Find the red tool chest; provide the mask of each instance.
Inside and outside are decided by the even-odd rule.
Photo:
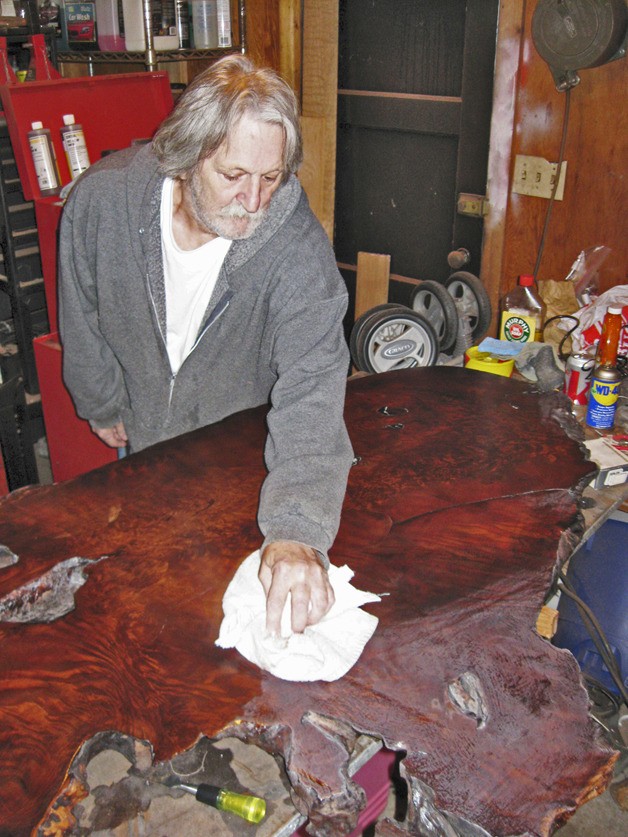
[[[71,398],[62,381],[62,350],[57,333],[36,337],[34,343],[35,358],[40,384],[40,388],[51,470],[55,482],[60,482],[86,472],[117,459],[117,451],[104,444],[92,431],[88,422],[77,417]]]
[[[62,115],[72,113],[83,128],[91,161],[99,160],[104,152],[128,147],[133,141],[150,138],[159,124],[172,109],[172,97],[167,74],[162,72],[141,73],[48,80],[1,85],[0,93],[25,198],[44,200],[40,196],[33,162],[30,153],[27,135],[33,121],[41,121],[44,127],[50,129],[63,185],[71,181],[61,140],[60,130],[63,125]]]
[[[73,114],[76,122],[82,125],[91,162],[96,162],[104,153],[124,148],[135,142],[149,139],[172,108],[173,100],[167,74],[162,72],[142,72],[71,79],[55,78],[14,84],[9,76],[0,87],[0,95],[25,198],[34,200],[50,333],[34,340],[34,348],[53,478],[58,482],[88,471],[116,458],[117,452],[103,444],[92,432],[88,423],[77,417],[61,376],[61,349],[57,335],[57,301],[56,296],[57,230],[63,204],[58,197],[41,197],[27,137],[33,121],[41,121],[51,132],[63,186],[71,180],[62,144],[60,131],[64,114]]]

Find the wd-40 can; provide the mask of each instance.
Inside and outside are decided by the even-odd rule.
[[[563,390],[565,394],[569,397],[573,404],[582,405],[587,404],[591,381],[595,364],[595,359],[591,355],[584,353],[574,353],[567,358],[565,369],[565,378]]]
[[[591,384],[586,419],[586,425],[598,429],[609,429],[613,426],[620,385],[621,377],[618,371],[615,367],[600,366],[595,369]]]

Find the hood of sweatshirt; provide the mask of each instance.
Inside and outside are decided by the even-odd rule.
[[[83,177],[94,176],[107,172],[124,174],[125,194],[116,197],[125,201],[130,228],[138,232],[131,239],[134,256],[139,266],[146,266],[148,275],[151,279],[151,292],[161,329],[165,329],[165,288],[161,255],[161,237],[160,216],[161,196],[164,177],[158,170],[158,161],[152,150],[151,144],[129,148],[108,156],[91,167],[84,173]],[[222,299],[228,299],[233,289],[234,273],[256,255],[273,237],[295,211],[304,193],[297,177],[291,174],[273,195],[263,221],[249,238],[234,241],[227,255],[210,301],[210,308]]]
[[[158,170],[158,161],[152,151],[152,145],[133,147],[109,156],[98,164],[100,169],[127,168],[127,190],[125,196],[130,224],[140,233],[139,239],[134,239],[142,249],[135,254],[140,263],[144,262],[149,249],[147,233],[156,226],[159,230],[161,194],[164,177]],[[226,265],[229,272],[240,268],[256,254],[273,236],[296,209],[302,193],[302,188],[296,176],[290,175],[274,194],[262,223],[249,238],[234,241],[227,256]]]

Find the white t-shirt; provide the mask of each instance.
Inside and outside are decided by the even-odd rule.
[[[162,189],[161,210],[161,231],[165,286],[167,331],[166,342],[172,373],[176,374],[194,344],[224,259],[233,241],[218,237],[193,250],[181,250],[175,242],[172,230],[173,179],[166,178]]]

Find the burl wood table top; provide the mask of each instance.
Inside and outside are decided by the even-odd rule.
[[[569,556],[583,528],[577,500],[595,467],[586,460],[565,398],[557,394],[537,394],[531,385],[468,370],[436,367],[363,377],[350,381],[345,414],[356,456],[331,561],[355,570],[354,586],[380,594],[382,602],[367,606],[381,621],[359,661],[345,677],[333,683],[298,684],[281,681],[251,665],[235,651],[216,648],[223,593],[239,562],[261,544],[255,518],[264,469],[265,410],[251,410],[62,484],[17,490],[0,504],[0,740],[0,835],[27,835],[45,821],[40,834],[72,834],[72,810],[86,793],[81,748],[103,732],[151,743],[156,764],[187,750],[201,737],[236,737],[284,758],[296,805],[309,816],[314,834],[338,835],[349,832],[365,799],[346,775],[348,754],[358,733],[371,733],[406,754],[402,767],[411,789],[407,823],[386,825],[386,834],[420,833],[426,822],[436,834],[544,835],[609,782],[614,755],[597,737],[574,658],[536,635],[535,620],[557,565]]]

